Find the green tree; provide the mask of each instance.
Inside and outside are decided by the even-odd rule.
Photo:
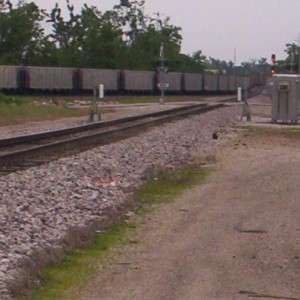
[[[194,63],[200,64],[198,65],[203,65],[205,61],[206,57],[207,56],[204,56],[201,50],[199,50],[195,52],[192,55],[192,60],[196,62]]]
[[[24,1],[19,1],[16,7],[9,1],[0,0],[0,64],[22,64],[22,54],[26,48],[27,63],[32,64],[38,63],[40,58],[45,54],[44,50],[46,46],[46,40],[44,36],[44,31],[41,24],[45,17],[45,12],[39,9],[36,4],[32,2],[28,3]]]
[[[78,65],[80,63],[81,55],[80,57],[81,51],[80,50],[82,42],[82,28],[80,20],[81,20],[81,16],[77,14],[74,14],[74,6],[70,4],[69,0],[66,0],[69,17],[66,21],[62,16],[62,10],[57,3],[51,12],[47,21],[48,23],[52,23],[53,32],[48,36],[54,44],[56,51],[54,51],[55,59],[57,61],[57,65],[69,67]]]
[[[228,73],[232,68],[232,62],[227,63],[226,61],[209,57],[209,59],[206,59],[205,62],[206,69],[209,73],[209,70],[220,73],[220,74],[224,73]]]
[[[269,75],[270,73],[270,66],[267,62],[267,58],[263,58],[263,57],[259,59],[252,59],[250,62],[250,74],[262,74]]]
[[[67,0],[67,8],[69,13],[69,17],[66,21],[62,16],[60,8],[57,3],[50,15],[48,22],[52,23],[53,31],[50,37],[55,46],[57,64],[61,66],[78,67],[111,68],[118,68],[126,51],[125,44],[122,39],[123,33],[120,27],[118,15],[112,11],[107,11],[104,14],[94,6],[89,6],[85,4],[82,8],[80,14],[74,14],[74,6]]]
[[[125,44],[122,38],[123,34],[122,29],[115,25],[118,22],[113,22],[116,16],[109,11],[103,14],[95,7],[88,7],[86,4],[82,10],[81,22],[82,26],[82,43],[81,47],[82,55],[81,59],[85,66],[91,67],[108,68],[117,68],[121,66],[124,58]]]
[[[257,59],[251,59],[250,61],[244,62],[241,63],[241,66],[234,67],[234,74],[238,76],[246,76],[256,74],[260,74],[269,75],[270,73],[270,66],[267,62],[267,59],[262,57],[263,58]]]
[[[182,40],[181,28],[170,24],[170,18],[162,16],[158,13],[150,17],[144,13],[145,0],[122,0],[113,9],[103,13],[94,6],[84,5],[79,13],[75,13],[75,9],[70,0],[66,0],[67,17],[63,17],[62,10],[58,3],[48,14],[44,11],[39,9],[33,2],[27,3],[23,0],[14,8],[10,0],[0,0],[0,64],[20,64],[22,60],[22,55],[26,54],[26,63],[34,65],[45,65],[71,67],[116,68],[147,70],[155,69],[155,64],[159,57],[160,43],[164,43],[165,56],[168,60],[168,67],[173,71],[198,72],[203,71],[203,62],[204,58],[200,49],[191,56],[180,53]],[[52,27],[52,31],[46,36],[41,24],[45,19]]]
[[[133,44],[137,40],[137,36],[140,32],[144,32],[146,29],[147,25],[146,25],[148,17],[144,13],[144,8],[145,0],[137,0],[133,1],[125,0],[127,1],[121,0],[119,5],[114,5],[114,11],[116,12],[118,24],[117,26],[123,28],[126,43],[129,45]]]
[[[165,46],[165,55],[169,60],[171,69],[176,69],[180,61],[180,47],[182,38],[180,34],[180,28],[169,24],[170,19],[167,17],[162,19],[159,13],[155,14],[154,16],[150,17],[144,13],[145,9],[144,8],[145,1],[141,0],[127,1],[120,1],[119,5],[116,5],[112,11],[108,12],[111,21],[115,29],[122,30],[124,44],[122,47],[122,55],[118,55],[122,58],[121,66],[127,68],[145,70],[153,69],[159,57],[159,51],[161,43],[163,42]]]
[[[286,43],[286,47],[285,51],[288,55],[285,61],[285,66],[286,72],[293,73],[298,73],[299,65],[299,46],[294,43],[288,43],[287,45]]]

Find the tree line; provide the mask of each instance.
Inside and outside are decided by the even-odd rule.
[[[97,7],[84,4],[79,13],[75,13],[74,7],[69,0],[66,1],[67,11],[67,17],[63,16],[61,7],[57,4],[50,12],[41,9],[33,2],[20,1],[15,7],[10,0],[0,0],[0,64],[9,64],[18,65],[25,61],[30,65],[40,65],[70,67],[112,68],[150,70],[154,68],[159,55],[160,44],[164,42],[165,52],[172,70],[192,71],[199,72],[203,71],[203,62],[197,57],[186,55],[180,53],[182,39],[181,28],[171,24],[169,17],[163,17],[158,13],[150,17],[144,13],[144,7],[145,1],[141,0],[130,1],[122,0],[109,11],[101,12]],[[45,32],[45,23],[52,28],[50,32]]]
[[[281,60],[276,60],[275,64],[274,65],[276,73],[289,74],[299,74],[300,72],[299,64],[300,62],[300,47],[295,43],[287,43],[285,46],[286,58]]]
[[[70,1],[66,0],[67,13],[65,18],[60,6],[56,4],[50,12],[40,9],[35,3],[21,0],[14,6],[10,0],[0,0],[0,65],[15,65],[26,64],[31,65],[88,68],[155,70],[158,66],[160,44],[164,43],[165,55],[168,59],[167,67],[174,72],[201,72],[208,70],[229,74],[248,75],[252,73],[263,72],[266,68],[266,60],[247,63],[241,67],[235,67],[232,62],[227,62],[204,56],[201,49],[190,55],[180,53],[182,40],[181,28],[171,24],[170,18],[157,13],[150,16],[144,13],[145,0],[122,0],[110,10],[102,12],[97,7],[84,4],[79,13],[75,12],[74,6]],[[45,28],[52,28],[46,31]]]

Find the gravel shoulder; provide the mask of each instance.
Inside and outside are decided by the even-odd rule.
[[[110,267],[99,273],[98,277],[88,285],[85,291],[76,298],[82,300],[116,300],[120,299],[169,300],[253,299],[300,299],[300,221],[299,190],[298,185],[300,178],[299,169],[300,165],[299,140],[286,138],[275,135],[260,135],[256,133],[227,140],[226,146],[219,147],[216,153],[218,162],[216,171],[210,177],[205,185],[196,187],[188,191],[172,204],[163,205],[147,218],[141,229],[134,238],[139,243],[125,247],[115,255],[114,262]],[[235,135],[241,130],[234,128]]]

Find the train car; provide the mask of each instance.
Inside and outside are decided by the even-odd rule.
[[[236,84],[238,89],[239,87],[244,88],[244,82],[243,77],[239,76],[236,77]]]
[[[150,71],[117,70],[101,69],[86,69],[50,67],[22,66],[0,66],[0,90],[37,91],[65,91],[70,92],[91,91],[100,84],[104,85],[106,91],[119,93],[120,92],[145,92],[150,93],[155,92],[159,89],[157,83],[160,83],[160,76],[164,76],[161,81],[165,84],[165,89],[167,93],[195,93],[204,91],[209,93],[226,92],[234,92],[239,86],[246,90],[257,85],[264,84],[266,80],[265,76],[259,74],[255,75],[239,77],[213,74],[184,73],[174,72],[161,74]]]
[[[100,84],[103,84],[106,91],[111,91],[116,92],[119,90],[120,86],[120,71],[118,70],[102,69],[82,69],[78,72],[80,72],[81,84],[81,88],[84,90],[92,90],[96,87],[98,88]]]
[[[218,75],[214,74],[204,74],[204,90],[208,92],[217,92],[218,90]]]
[[[256,85],[257,83],[256,84],[257,78],[255,75],[252,75],[248,78],[250,78],[250,85],[251,87]]]
[[[237,87],[240,87],[246,90],[248,90],[251,86],[250,81],[250,77],[242,77],[240,76],[236,78],[237,82]]]
[[[122,81],[123,89],[124,91],[139,92],[153,92],[155,87],[155,72],[151,71],[134,71],[126,70],[122,72]]]
[[[256,86],[261,85],[266,83],[265,76],[262,74],[254,74],[256,75],[252,75],[251,78],[251,86]]]
[[[251,88],[251,86],[250,77],[243,77],[243,88],[247,90]]]
[[[248,78],[250,78],[250,86],[253,87],[259,85],[259,75],[252,75]]]
[[[75,73],[76,69],[70,68],[48,67],[36,67],[30,66],[26,68],[27,72],[29,81],[29,88],[35,90],[63,91],[66,90],[73,90],[73,80]]]
[[[229,84],[228,87],[229,92],[235,92],[237,90],[237,86],[236,77],[231,75],[229,76],[228,77]]]
[[[13,90],[18,88],[18,77],[19,67],[13,66],[0,66],[0,89],[3,90],[8,90],[12,89]]]
[[[218,75],[218,91],[223,92],[228,92],[229,90],[229,76],[225,75]]]
[[[201,92],[203,89],[203,76],[202,74],[192,73],[184,73],[183,75],[184,87],[184,91],[187,92]]]
[[[163,76],[162,81],[159,73],[158,78],[158,83],[163,82],[169,85],[168,86],[166,89],[166,92],[171,93],[179,93],[183,91],[183,74],[181,73],[172,72],[170,73],[164,73]]]

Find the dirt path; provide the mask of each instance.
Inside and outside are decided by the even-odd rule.
[[[134,238],[139,243],[126,246],[109,269],[104,270],[76,299],[85,300],[201,300],[224,299],[300,299],[300,195],[299,191],[300,173],[300,141],[275,137],[258,137],[248,136],[237,143],[233,141],[217,155],[218,159],[217,171],[213,173],[206,184],[190,190],[172,204],[163,205],[150,216]]]

